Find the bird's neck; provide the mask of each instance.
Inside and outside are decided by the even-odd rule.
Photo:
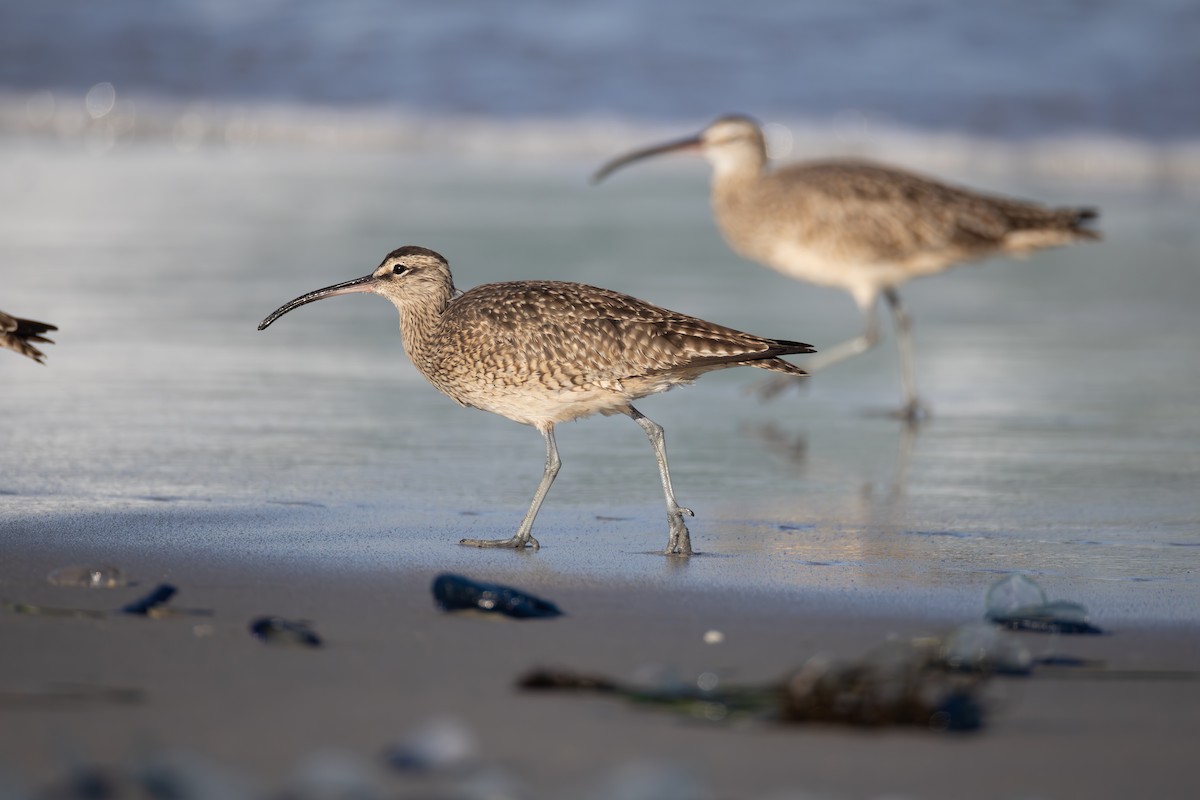
[[[723,157],[712,159],[713,179],[714,186],[743,184],[752,182],[760,177],[766,169],[766,159],[765,154],[747,149],[736,152]]]
[[[443,313],[449,304],[454,290],[450,284],[439,289],[416,296],[410,295],[406,297],[404,302],[397,304],[400,315],[400,328],[404,347],[411,360],[419,367],[421,362],[421,355],[434,337],[441,322]]]
[[[738,170],[714,171],[711,184],[711,198],[714,205],[720,207],[740,204],[744,199],[752,194],[754,186],[763,173],[759,170],[744,168]]]

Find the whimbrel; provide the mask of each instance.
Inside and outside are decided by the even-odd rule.
[[[997,254],[1022,256],[1039,249],[1100,236],[1082,226],[1098,214],[1090,208],[1051,208],[1028,202],[974,192],[886,165],[852,159],[803,162],[769,170],[763,133],[756,120],[734,114],[717,119],[696,136],[631,152],[608,162],[592,176],[596,183],[622,166],[647,157],[675,151],[700,151],[713,167],[711,199],[714,217],[726,241],[736,253],[794,278],[847,290],[867,320],[863,334],[827,349],[804,366],[813,372],[868,350],[879,342],[876,302],[881,293],[895,316],[905,404],[897,415],[913,420],[927,413],[916,392],[909,318],[900,301],[896,288],[911,278],[939,273],[956,264]],[[776,378],[765,394],[773,394],[791,381]]]
[[[32,320],[17,318],[0,311],[0,346],[14,351],[43,364],[45,356],[33,343],[54,343],[41,334],[57,330],[56,326]]]
[[[634,408],[631,401],[690,382],[708,371],[743,365],[799,376],[806,373],[779,356],[814,352],[808,344],[759,337],[667,310],[616,292],[582,284],[553,281],[520,281],[481,285],[462,294],[456,292],[447,260],[438,253],[421,247],[407,246],[392,251],[370,275],[304,294],[277,309],[258,326],[261,331],[285,313],[319,299],[352,292],[370,292],[382,295],[398,309],[403,346],[414,365],[437,389],[462,405],[489,411],[538,429],[547,444],[544,472],[530,506],[515,536],[500,540],[465,539],[460,543],[480,547],[539,547],[531,532],[536,515],[561,466],[553,433],[556,424],[596,414],[626,414],[646,432],[655,453],[666,502],[669,530],[666,554],[691,555],[692,548],[683,516],[693,513],[677,504],[671,484],[662,428]]]

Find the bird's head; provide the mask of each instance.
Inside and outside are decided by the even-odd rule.
[[[709,162],[717,174],[743,170],[761,171],[766,161],[766,146],[761,127],[757,121],[747,116],[734,114],[720,117],[696,135],[690,137],[636,150],[609,161],[593,174],[592,182],[596,184],[615,171],[633,162],[658,155],[677,152],[693,152],[702,154]]]
[[[448,261],[436,251],[417,246],[405,246],[390,252],[371,273],[363,277],[309,292],[285,304],[273,312],[259,324],[258,330],[264,330],[278,318],[296,308],[318,300],[342,294],[367,292],[382,295],[399,308],[417,304],[449,300],[454,291]]]

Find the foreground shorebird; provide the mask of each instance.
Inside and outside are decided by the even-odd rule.
[[[553,431],[556,424],[595,414],[625,413],[641,426],[653,446],[665,494],[669,526],[666,554],[691,555],[690,535],[682,517],[693,513],[677,504],[671,484],[662,428],[631,406],[633,400],[690,382],[708,371],[744,365],[800,376],[806,373],[778,356],[814,352],[808,344],[758,337],[667,310],[612,291],[581,284],[551,281],[520,281],[482,285],[458,295],[446,259],[432,250],[408,245],[394,251],[368,276],[304,294],[274,311],[258,326],[261,331],[282,315],[304,304],[343,293],[370,292],[382,295],[398,308],[403,345],[414,366],[439,390],[462,405],[489,411],[536,428],[544,437],[547,450],[544,474],[517,534],[506,540],[462,540],[462,544],[483,547],[539,547],[531,532],[536,514],[560,467]]]
[[[32,320],[17,318],[0,311],[0,346],[14,351],[43,364],[45,355],[31,343],[53,343],[53,341],[41,335],[48,332],[58,330],[56,326]]]
[[[1100,237],[1082,226],[1098,214],[1089,208],[1050,208],[1027,202],[988,195],[949,185],[896,168],[861,160],[808,161],[768,170],[765,140],[757,121],[732,114],[716,120],[696,136],[631,152],[608,162],[592,176],[595,183],[621,167],[647,157],[675,151],[700,151],[713,167],[711,202],[716,223],[734,252],[795,278],[848,291],[867,320],[863,334],[827,349],[804,365],[813,372],[868,350],[879,341],[876,302],[881,293],[895,315],[905,403],[897,416],[915,420],[927,412],[916,394],[909,318],[895,288],[912,278],[936,274],[956,264],[997,254],[1022,256],[1039,249]],[[771,395],[787,384],[774,380],[766,393]]]

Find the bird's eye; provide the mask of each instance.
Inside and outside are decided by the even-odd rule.
[[[393,274],[398,276],[403,274],[409,269],[406,265],[402,264],[396,264],[393,268]]]

